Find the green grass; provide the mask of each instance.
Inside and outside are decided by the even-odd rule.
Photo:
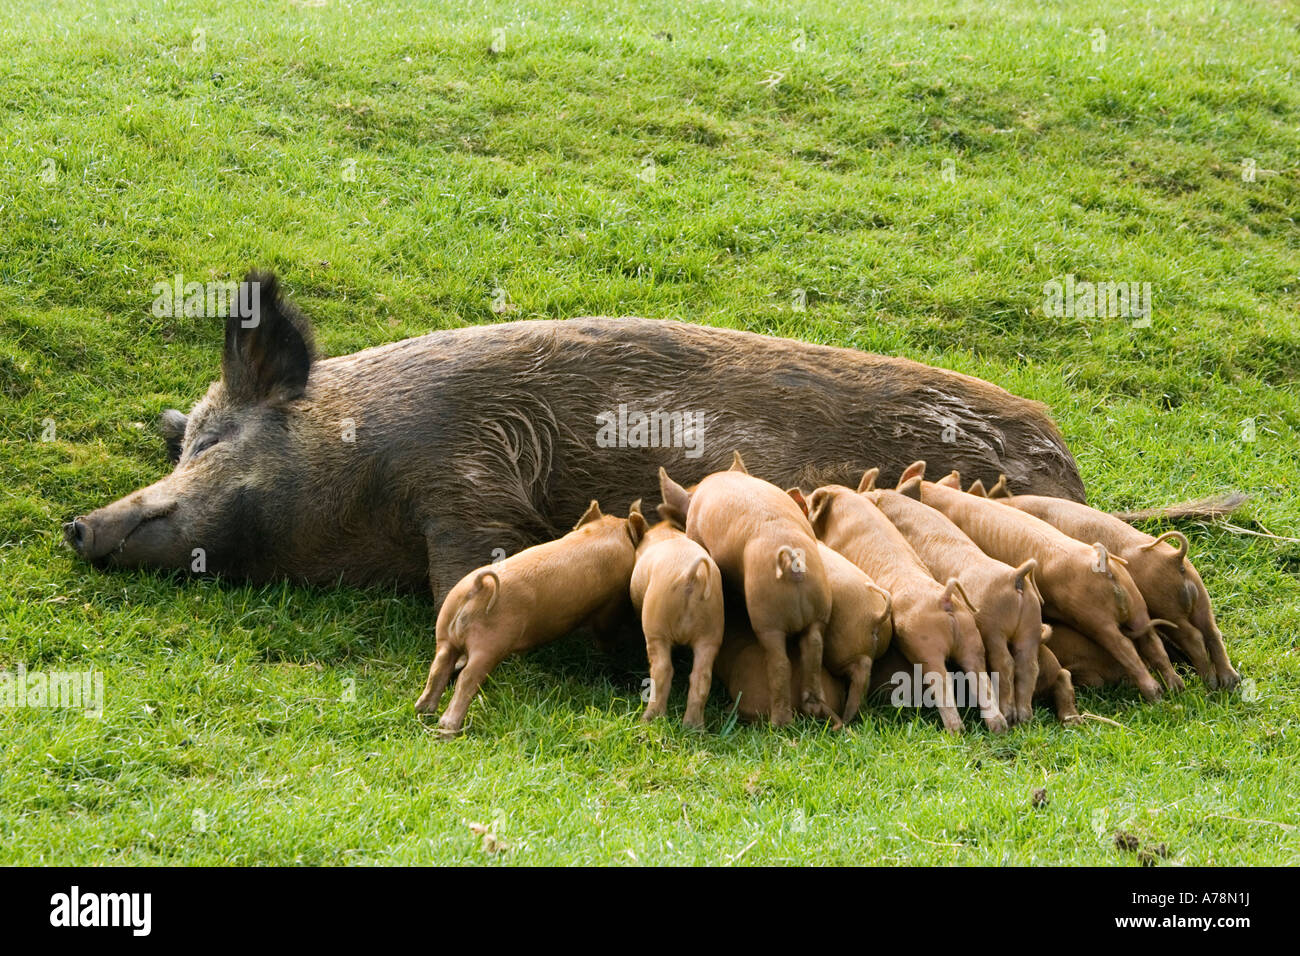
[[[1187,693],[1148,707],[1127,691],[1081,693],[1080,708],[1114,720],[1063,730],[1047,715],[1004,736],[945,737],[935,716],[876,705],[847,733],[740,727],[723,734],[729,709],[715,691],[706,735],[638,723],[638,662],[610,663],[576,640],[503,664],[472,709],[468,736],[443,744],[412,713],[434,643],[430,602],[380,591],[318,590],[92,572],[59,545],[58,523],[157,478],[167,469],[161,441],[143,423],[197,399],[217,372],[219,322],[151,316],[154,281],[237,277],[252,264],[277,268],[333,355],[439,328],[493,321],[493,289],[506,289],[515,317],[636,314],[740,327],[917,358],[983,377],[1052,405],[1098,506],[1146,506],[1238,487],[1256,496],[1237,524],[1298,537],[1300,180],[1299,13],[1284,3],[1155,4],[1149,13],[1115,2],[808,2],[786,13],[744,2],[467,3],[173,3],[16,1],[0,17],[0,665],[103,671],[107,704],[101,721],[54,709],[0,709],[0,863],[1137,863],[1113,844],[1118,829],[1170,847],[1169,863],[1299,863],[1300,543],[1188,527],[1233,658],[1256,693],[1210,696],[1192,675]],[[1063,275],[1153,283],[1153,323],[1043,316],[1043,283]],[[507,850],[489,855],[468,823],[491,823]],[[1030,792],[1046,785],[1051,803],[1035,810]]]

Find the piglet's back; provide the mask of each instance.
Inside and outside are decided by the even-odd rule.
[[[686,523],[688,536],[705,547],[715,559],[725,575],[738,573],[742,564],[745,545],[755,538],[778,539],[793,546],[802,544],[810,551],[815,552],[815,538],[807,518],[788,494],[769,482],[738,471],[726,471],[712,474],[703,479],[693,493]]]
[[[558,539],[528,548],[507,558],[466,575],[452,590],[439,615],[439,626],[464,610],[485,623],[521,628],[522,636],[514,649],[519,652],[546,642],[577,628],[599,610],[626,593],[635,562],[635,548],[627,530],[627,520],[606,516],[582,525]],[[496,574],[496,596],[491,606],[476,597],[477,578],[486,570]]]
[[[840,486],[828,486],[813,493],[815,498],[821,502],[824,492],[829,510],[822,531],[822,541],[846,557],[897,598],[901,594],[912,592],[919,588],[939,587],[929,570],[905,538],[873,503],[849,488]]]
[[[1009,506],[1046,522],[1068,535],[1085,543],[1100,542],[1110,551],[1120,553],[1138,549],[1150,544],[1154,538],[1120,519],[1082,504],[1064,499],[1030,495],[1018,495],[996,500],[998,504]]]

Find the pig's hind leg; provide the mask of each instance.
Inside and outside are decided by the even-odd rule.
[[[1035,687],[1035,695],[1049,696],[1059,721],[1067,725],[1081,723],[1082,719],[1076,708],[1076,701],[1071,672],[1060,665],[1059,661],[1048,647],[1040,645],[1038,652],[1039,665]]]
[[[1175,670],[1155,627],[1152,626],[1134,638],[1140,657],[1158,672],[1172,692],[1182,692],[1185,688],[1184,682]]]
[[[1174,647],[1189,660],[1207,688],[1215,689],[1219,686],[1218,673],[1211,661],[1206,643],[1201,632],[1185,622],[1178,622],[1173,624],[1173,631],[1169,633],[1162,633],[1161,637]]]
[[[985,643],[985,655],[989,674],[997,676],[997,683],[992,695],[1001,713],[1009,725],[1019,722],[1020,716],[1017,705],[1016,692],[1019,675],[1016,670],[1015,661],[1005,637],[993,633]]]
[[[1003,733],[1009,728],[998,704],[1001,689],[990,676],[982,642],[973,641],[968,644],[963,640],[953,651],[956,662],[963,672],[963,677],[967,687],[974,685],[977,706],[988,730],[994,733]]]
[[[835,714],[825,702],[821,677],[824,642],[824,624],[816,621],[804,631],[799,640],[799,648],[802,685],[802,692],[799,704],[801,712],[817,718],[829,720],[836,729],[842,726],[839,716]]]
[[[458,677],[451,702],[438,723],[439,732],[445,737],[454,736],[461,731],[469,706],[479,690],[484,679],[509,653],[514,642],[499,640],[485,635],[488,639],[475,642],[472,638],[467,642],[469,646],[468,661]]]
[[[714,637],[697,639],[692,648],[693,659],[689,685],[687,704],[683,722],[686,727],[696,729],[704,729],[704,710],[711,688],[713,664],[722,642],[722,633],[720,628]]]
[[[1083,629],[1084,633],[1104,650],[1109,653],[1137,685],[1143,697],[1149,702],[1159,700],[1163,695],[1161,688],[1147,670],[1132,640],[1127,637],[1112,623],[1107,622],[1092,630]]]
[[[429,714],[436,713],[444,692],[452,676],[459,656],[461,652],[459,648],[453,648],[449,642],[443,642],[437,648],[423,692],[415,704],[415,709],[418,713]]]
[[[770,721],[773,726],[783,726],[789,724],[793,717],[790,696],[790,663],[786,647],[786,636],[783,630],[756,630],[755,635],[764,652],[770,703]]]
[[[673,676],[673,667],[671,659],[671,642],[665,637],[647,630],[645,639],[648,659],[650,666],[650,695],[641,719],[645,721],[651,721],[665,714]]]
[[[859,711],[862,697],[865,690],[869,686],[873,663],[870,657],[864,655],[854,660],[847,670],[848,687],[842,720],[846,723],[852,721]]]

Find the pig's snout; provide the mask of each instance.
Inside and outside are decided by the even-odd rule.
[[[63,525],[64,540],[81,559],[94,562],[100,561],[122,545],[126,539],[143,521],[143,514],[134,509],[127,512],[105,516],[102,511],[86,516],[79,516]]]
[[[64,540],[78,555],[84,558],[89,557],[89,552],[93,549],[94,533],[90,525],[80,516],[71,521],[64,523],[63,528]]]
[[[135,535],[141,528],[169,515],[175,508],[174,500],[148,501],[132,496],[87,515],[79,516],[63,525],[64,540],[81,559],[97,563],[106,559],[115,552],[121,552],[131,537],[157,537],[157,535]],[[153,550],[157,543],[140,541],[140,546],[146,550]]]

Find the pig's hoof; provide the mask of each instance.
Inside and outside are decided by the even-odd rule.
[[[1068,727],[1073,726],[1080,726],[1085,722],[1080,714],[1075,713],[1060,716],[1060,720],[1063,725]]]
[[[990,732],[998,734],[1005,733],[1008,729],[1008,724],[1005,718],[1001,714],[997,714],[984,720]]]
[[[1227,675],[1219,675],[1219,686],[1224,690],[1231,691],[1240,685],[1241,679],[1239,674],[1235,670],[1229,669]]]
[[[793,717],[791,711],[787,709],[783,711],[774,711],[770,717],[770,722],[773,727],[783,727],[789,725],[792,721]]]
[[[705,730],[705,724],[703,720],[683,719],[683,727],[687,730],[692,732],[701,733]]]
[[[414,706],[415,711],[420,714],[431,714],[436,712],[438,702],[422,695],[416,702]]]
[[[1185,689],[1185,683],[1176,673],[1169,685],[1171,691],[1175,693],[1182,693]]]
[[[452,723],[445,723],[440,721],[437,730],[437,735],[440,740],[451,740],[461,735],[462,731],[461,725]]]
[[[1152,681],[1148,681],[1141,685],[1141,693],[1144,699],[1149,702],[1154,702],[1160,700],[1163,695],[1162,689]]]

